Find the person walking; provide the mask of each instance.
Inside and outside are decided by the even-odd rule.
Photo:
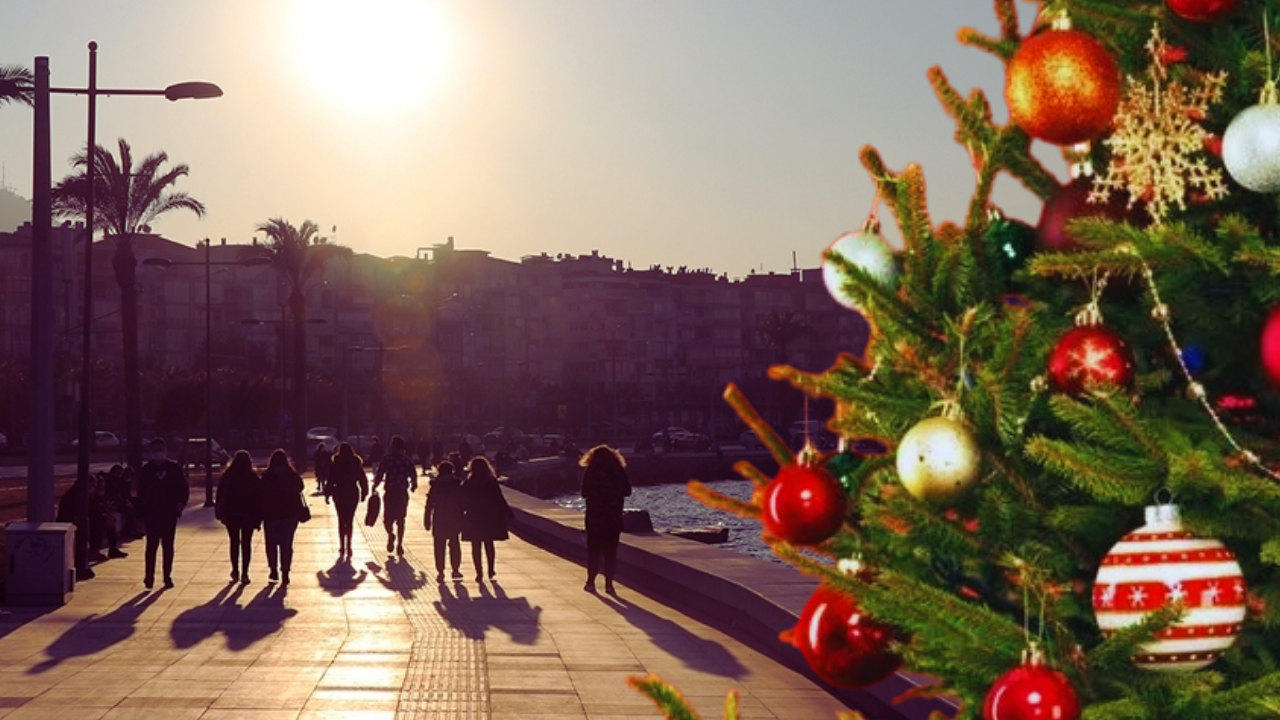
[[[180,464],[166,457],[166,441],[158,436],[150,442],[152,459],[143,465],[139,474],[138,499],[138,508],[144,522],[146,538],[145,552],[144,585],[148,590],[154,587],[157,549],[161,549],[163,554],[162,567],[164,588],[173,588],[172,574],[176,523],[189,499],[189,489],[184,469]]]
[[[429,473],[432,457],[431,443],[427,437],[423,436],[416,442],[415,450],[419,464],[421,465],[423,474]]]
[[[471,551],[477,582],[484,580],[481,552],[482,547],[487,558],[489,570],[488,577],[492,580],[496,575],[494,542],[509,539],[507,521],[514,516],[498,484],[494,469],[485,456],[476,456],[469,462],[467,479],[462,484],[464,514],[462,526],[462,540],[471,542]]]
[[[436,474],[429,483],[424,516],[424,527],[432,533],[438,584],[444,582],[445,555],[448,550],[453,579],[457,580],[463,577],[460,567],[461,561],[461,534],[463,515],[463,498],[460,479],[455,475],[453,463],[444,460],[437,469]]]
[[[75,576],[76,581],[88,580],[95,577],[95,573],[89,566],[90,534],[89,508],[92,479],[91,475],[80,475],[59,499],[55,520],[60,523],[71,523],[75,525],[73,537]]]
[[[230,578],[232,583],[239,582],[244,585],[250,584],[249,569],[253,534],[262,524],[259,515],[261,487],[260,478],[253,468],[251,456],[245,449],[237,450],[231,461],[220,477],[216,490],[215,507],[215,517],[223,523],[228,533],[231,569]]]
[[[313,456],[313,461],[317,482],[317,494],[323,493],[326,481],[332,466],[332,455],[325,446],[324,442],[319,442]]]
[[[388,536],[387,545],[387,553],[397,552],[399,556],[404,556],[404,541],[409,493],[417,490],[417,472],[415,464],[406,451],[404,438],[397,434],[390,438],[390,451],[386,453],[378,464],[373,483],[374,492],[380,483],[386,483],[383,495],[383,523]]]
[[[324,488],[326,505],[332,500],[338,519],[338,529],[340,548],[339,560],[345,559],[350,560],[352,555],[353,518],[359,503],[364,501],[369,491],[368,481],[363,465],[363,459],[355,453],[351,445],[345,442],[340,445],[334,458]]]
[[[616,595],[613,581],[616,564],[616,557],[622,526],[624,498],[631,495],[631,487],[625,467],[625,460],[619,451],[602,443],[592,448],[580,459],[579,464],[584,468],[581,490],[586,506],[585,518],[587,545],[587,580],[583,590],[596,592],[595,582],[602,560],[606,594]]]
[[[283,585],[289,585],[293,551],[293,542],[303,502],[301,495],[305,488],[304,482],[292,465],[284,449],[276,449],[271,455],[268,466],[261,476],[262,495],[261,506],[270,582],[280,581]]]

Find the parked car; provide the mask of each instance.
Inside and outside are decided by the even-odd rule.
[[[517,428],[500,426],[485,434],[482,439],[483,443],[488,447],[492,447],[498,449],[504,449],[508,442],[514,441],[518,443],[522,442],[525,436],[523,432]]]
[[[185,460],[188,467],[204,465],[206,451],[204,438],[189,438],[185,440],[186,449]],[[220,467],[225,465],[230,460],[230,455],[216,440],[212,440],[210,450],[212,463]]]
[[[740,435],[739,442],[746,450],[763,448],[763,444],[756,432],[751,430],[747,430]]]
[[[313,444],[326,437],[332,437],[336,439],[338,435],[337,428],[326,426],[318,426],[312,428],[307,431],[306,438],[309,442]]]
[[[106,431],[95,431],[91,449],[115,449],[121,447],[121,441],[114,433]],[[79,438],[75,438],[70,445],[74,448],[78,448],[79,442]]]
[[[666,447],[667,437],[674,441],[675,449],[704,449],[710,445],[710,439],[705,435],[694,433],[682,427],[673,426],[653,434],[652,441],[657,447]]]
[[[789,444],[794,449],[800,449],[807,439],[816,447],[823,450],[834,450],[838,441],[835,434],[828,430],[824,420],[799,420],[792,423],[789,430]]]

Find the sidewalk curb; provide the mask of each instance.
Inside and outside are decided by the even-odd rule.
[[[685,539],[657,533],[623,534],[618,556],[618,579],[655,599],[673,605],[695,619],[737,637],[761,653],[810,678],[848,706],[876,720],[926,720],[934,709],[953,715],[956,707],[942,702],[917,699],[894,706],[892,700],[916,685],[900,673],[869,689],[853,690],[834,687],[817,678],[798,649],[780,641],[777,634],[796,625],[799,613],[817,585],[816,581],[784,566]],[[583,514],[504,486],[505,496],[515,515],[510,528],[525,540],[585,567],[586,558]]]

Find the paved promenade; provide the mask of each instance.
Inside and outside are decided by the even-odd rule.
[[[256,534],[251,585],[229,584],[226,534],[210,510],[193,503],[178,527],[174,589],[149,592],[142,586],[142,541],[125,546],[131,556],[96,565],[97,578],[78,585],[74,602],[54,610],[7,607],[11,614],[0,616],[0,717],[7,720],[104,718],[285,720],[426,718],[515,720],[661,718],[651,702],[625,685],[627,676],[657,673],[678,686],[706,720],[721,717],[725,692],[737,686],[744,718],[831,719],[843,706],[808,680],[727,636],[641,595],[620,578],[618,598],[584,593],[582,568],[516,538],[498,545],[497,580],[477,583],[464,551],[465,582],[436,584],[429,534],[421,526],[423,491],[411,502],[408,552],[403,559],[387,556],[383,528],[357,526],[354,561],[337,564],[336,520],[321,498],[311,497],[314,520],[299,527],[291,586],[268,585],[260,532]]]

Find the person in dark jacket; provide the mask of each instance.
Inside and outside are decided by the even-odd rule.
[[[476,572],[476,579],[478,583],[484,579],[481,552],[482,546],[488,559],[489,579],[496,577],[494,541],[509,539],[507,521],[514,516],[498,484],[493,467],[484,456],[477,456],[469,462],[467,479],[462,484],[464,514],[462,526],[462,539],[471,542],[472,557]]]
[[[368,481],[363,465],[363,459],[356,454],[349,443],[341,443],[333,460],[324,489],[326,505],[332,500],[337,514],[340,549],[339,560],[345,559],[350,560],[352,555],[353,518],[358,504],[365,499],[369,491]]]
[[[590,449],[579,462],[584,469],[581,492],[586,504],[585,518],[588,556],[585,590],[595,593],[595,580],[603,558],[603,571],[605,579],[605,591],[610,594],[616,594],[613,584],[617,550],[622,529],[624,498],[631,495],[631,487],[623,458],[619,451],[602,443]]]
[[[415,449],[418,461],[422,468],[422,472],[426,473],[430,470],[432,457],[431,442],[424,436],[419,439],[416,444]]]
[[[148,590],[154,587],[157,548],[163,548],[163,560],[162,569],[165,589],[174,587],[172,576],[176,523],[189,499],[189,489],[184,469],[180,464],[167,458],[165,439],[157,437],[150,442],[152,459],[143,465],[139,474],[138,497],[137,505],[145,526],[146,538],[144,584]]]
[[[395,551],[403,558],[404,552],[404,542],[409,494],[417,489],[417,468],[406,451],[404,438],[398,434],[393,436],[390,441],[391,450],[379,461],[373,481],[373,487],[376,491],[379,484],[385,482],[385,488],[383,496],[383,524],[388,536],[387,547],[388,553]]]
[[[215,508],[215,517],[225,525],[229,536],[230,580],[246,585],[250,583],[249,571],[253,533],[262,525],[259,515],[260,489],[260,478],[254,470],[249,453],[243,449],[237,451],[219,480],[216,491]]]
[[[448,548],[453,580],[461,579],[463,575],[460,570],[461,558],[461,546],[460,535],[463,517],[463,498],[460,479],[455,475],[453,463],[445,461],[439,465],[435,476],[429,482],[424,518],[425,528],[432,533],[437,574],[437,582],[444,582],[445,553]]]
[[[90,475],[83,475],[78,478],[59,500],[55,520],[60,523],[71,523],[75,525],[73,540],[76,581],[91,579],[96,575],[88,565],[90,544],[89,524],[89,508],[92,480]]]
[[[325,482],[327,480],[332,464],[332,455],[326,448],[324,442],[319,442],[313,456],[313,460],[317,482],[317,494],[324,492]]]
[[[302,493],[305,487],[303,480],[293,467],[284,449],[276,449],[271,456],[268,465],[261,478],[262,489],[260,507],[263,520],[270,582],[280,581],[284,585],[288,585],[293,553],[293,541],[302,508]]]

